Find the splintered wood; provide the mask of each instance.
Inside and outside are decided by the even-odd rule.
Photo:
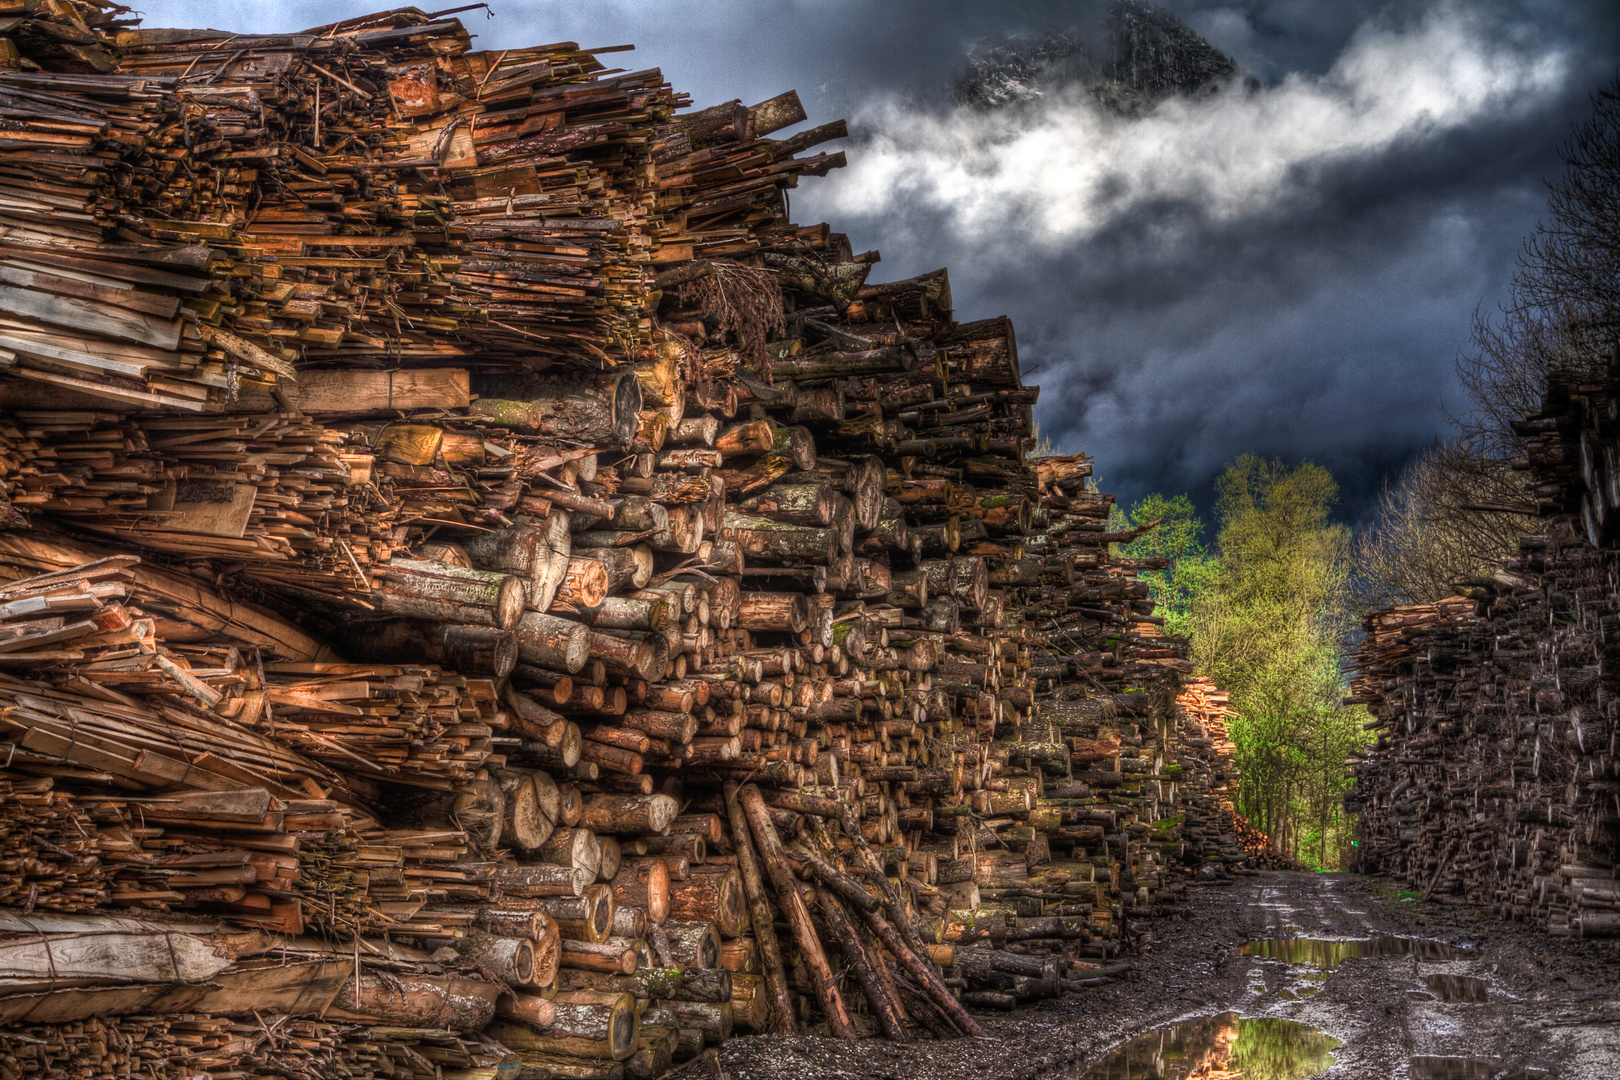
[[[1024,386],[1008,321],[956,322],[946,271],[879,285],[842,234],[788,222],[784,190],[843,163],[842,153],[803,156],[844,125],[768,137],[806,119],[795,95],[693,111],[656,71],[616,71],[571,43],[477,53],[459,20],[406,9],[281,36],[142,29],[111,4],[54,1],[1,6],[0,99],[0,705],[0,1077],[652,1077],[739,1031],[950,1038],[980,1031],[972,1011],[1080,991],[1124,974],[1135,921],[1179,911],[1186,886],[1240,871],[1264,847],[1234,822],[1223,700],[1161,632],[1137,561],[1120,559],[1084,455],[1029,457],[1037,388]]]
[[[1489,577],[1456,583],[1465,596],[1370,613],[1351,689],[1372,711],[1378,743],[1356,765],[1356,784],[1346,803],[1359,814],[1362,865],[1402,878],[1414,895],[1441,902],[1490,907],[1502,916],[1533,922],[1558,936],[1620,937],[1620,783],[1615,770],[1617,706],[1606,639],[1620,627],[1620,597],[1615,578],[1620,499],[1615,420],[1620,387],[1611,381],[1559,372],[1549,379],[1540,413],[1514,424],[1528,445],[1525,514],[1531,531]]]

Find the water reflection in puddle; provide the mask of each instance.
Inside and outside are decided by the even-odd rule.
[[[1086,1072],[1073,1074],[1072,1080],[1186,1080],[1191,1077],[1242,1076],[1281,1080],[1307,1080],[1327,1070],[1336,1062],[1332,1052],[1341,1042],[1306,1024],[1275,1018],[1241,1018],[1236,1012],[1230,1012],[1175,1024],[1149,1032],[1121,1046]]]
[[[1442,1001],[1448,1003],[1485,1003],[1488,999],[1488,984],[1485,979],[1447,974],[1430,974],[1426,980],[1428,989]]]
[[[1260,940],[1247,943],[1238,950],[1240,954],[1279,961],[1290,965],[1306,964],[1325,969],[1335,969],[1345,959],[1369,957],[1414,956],[1424,960],[1445,961],[1456,959],[1462,951],[1445,943],[1423,939],[1379,935],[1368,939],[1332,940],[1299,937]]]

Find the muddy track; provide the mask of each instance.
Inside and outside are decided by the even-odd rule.
[[[1413,1057],[1480,1058],[1459,1076],[1614,1080],[1620,1069],[1620,943],[1555,938],[1464,909],[1404,899],[1387,882],[1347,876],[1267,873],[1231,885],[1198,889],[1185,918],[1141,924],[1145,942],[1134,973],[1123,982],[983,1020],[990,1038],[967,1042],[896,1045],[872,1041],[851,1044],[816,1038],[755,1037],[727,1042],[716,1061],[699,1059],[677,1075],[757,1080],[859,1077],[904,1080],[1008,1080],[1060,1076],[1079,1080],[1109,1049],[1142,1032],[1173,1021],[1234,1010],[1246,1016],[1282,1017],[1313,1025],[1344,1042],[1324,1080],[1419,1077],[1410,1067]],[[1452,947],[1454,959],[1432,959],[1445,949],[1346,959],[1323,981],[1312,968],[1237,953],[1242,943],[1272,937],[1367,938],[1378,934],[1420,938]],[[1483,989],[1486,1001],[1448,1003],[1435,996],[1460,990],[1465,996]]]

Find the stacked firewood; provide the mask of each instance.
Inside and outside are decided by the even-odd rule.
[[[956,322],[946,271],[879,285],[843,235],[787,222],[783,189],[842,158],[795,156],[844,129],[765,137],[804,118],[794,96],[690,112],[656,72],[612,73],[572,44],[476,54],[459,22],[406,10],[276,37],[132,28],[94,4],[59,2],[17,20],[0,84],[26,137],[0,147],[7,192],[40,204],[7,211],[0,269],[9,296],[0,387],[0,894],[0,1075],[379,1075],[649,1077],[740,1030],[953,1037],[979,1030],[967,1007],[1005,1007],[1119,978],[1136,919],[1174,913],[1194,872],[1254,857],[1230,821],[1231,770],[1219,694],[1190,671],[1129,559],[1081,454],[1032,458],[1032,404],[1008,321]]]
[[[1615,408],[1620,388],[1613,380],[1558,374],[1550,378],[1541,412],[1515,426],[1528,443],[1525,505],[1490,509],[1522,511],[1531,531],[1489,577],[1457,583],[1463,595],[1436,603],[1393,608],[1368,615],[1353,697],[1371,707],[1379,741],[1356,766],[1357,783],[1346,803],[1360,815],[1362,865],[1400,877],[1419,897],[1493,907],[1503,915],[1534,922],[1559,935],[1620,936],[1620,884],[1614,868],[1620,852],[1620,780],[1615,771],[1616,698],[1608,664],[1607,636],[1620,624],[1620,593],[1615,586],[1617,509]]]
[[[286,36],[142,29],[113,23],[114,4],[52,4],[10,29],[11,70],[1,72],[13,130],[0,151],[0,296],[7,308],[0,330],[6,365],[31,383],[131,406],[205,410],[274,390],[285,408],[349,397],[345,381],[294,379],[294,365],[355,365],[376,371],[447,363],[521,372],[588,358],[611,364],[652,343],[652,317],[665,277],[658,268],[709,255],[753,253],[774,242],[824,248],[825,232],[787,226],[783,189],[842,164],[842,155],[795,156],[845,132],[841,122],[778,141],[765,136],[805,118],[795,95],[676,117],[682,103],[656,71],[612,72],[572,44],[479,54],[459,21],[403,9]],[[410,399],[412,374],[366,384],[384,409]],[[110,62],[64,64],[52,35],[71,34]]]
[[[1236,804],[1240,772],[1235,762],[1236,747],[1228,730],[1233,713],[1228,696],[1209,676],[1187,677],[1176,698],[1176,741],[1180,751],[1166,771],[1177,777],[1183,819],[1179,828],[1194,858],[1203,863],[1199,873],[1206,879],[1220,878],[1226,868],[1267,869],[1294,869],[1290,859],[1270,850],[1268,838],[1238,814]]]

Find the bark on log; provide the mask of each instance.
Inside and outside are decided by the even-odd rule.
[[[384,585],[368,595],[368,600],[376,610],[392,615],[440,622],[481,624],[511,630],[516,626],[524,604],[523,584],[514,576],[419,560],[395,559],[383,569]]]
[[[568,513],[555,511],[542,521],[481,534],[466,542],[465,547],[476,566],[488,570],[513,574],[523,581],[527,606],[536,611],[545,611],[550,607],[567,568],[571,550]]]
[[[590,655],[590,630],[582,624],[531,610],[523,612],[513,629],[518,638],[520,659],[528,663],[570,674],[580,672]]]
[[[642,408],[641,385],[632,371],[622,371],[566,375],[548,372],[545,376],[501,377],[474,380],[475,391],[481,396],[470,404],[472,413],[497,426],[600,446],[627,446],[636,435],[637,421]]]
[[[586,802],[581,818],[581,825],[596,832],[617,835],[632,835],[664,832],[679,810],[677,800],[665,795],[623,795],[600,794],[591,796]]]
[[[667,863],[661,857],[626,859],[610,883],[616,904],[643,909],[648,921],[656,926],[668,920],[670,906],[670,878]]]
[[[846,960],[853,968],[870,1007],[885,1035],[890,1041],[905,1042],[909,1040],[898,1001],[892,996],[879,970],[882,961],[871,954],[859,937],[846,912],[835,895],[826,891],[819,898],[824,919]]]
[[[739,789],[738,799],[746,816],[759,856],[775,887],[779,904],[786,916],[810,970],[812,986],[832,1034],[837,1038],[852,1039],[857,1036],[845,1008],[834,976],[828,964],[810,917],[785,858],[768,808],[754,785],[750,784]]]

